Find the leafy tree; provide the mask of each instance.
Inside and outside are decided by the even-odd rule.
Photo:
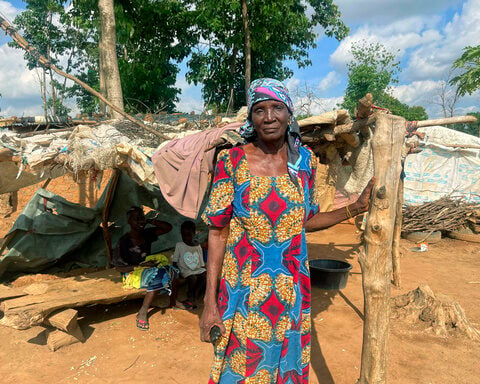
[[[471,94],[480,88],[480,45],[473,47],[469,46],[464,49],[464,52],[461,57],[456,60],[453,65],[453,69],[454,67],[465,71],[462,74],[455,77],[449,82],[452,84],[457,84],[460,95]]]
[[[311,64],[307,50],[316,46],[315,42],[317,38],[314,27],[322,26],[326,35],[341,39],[348,35],[348,29],[340,19],[340,12],[331,0],[282,0],[248,0],[248,24],[250,36],[251,78],[270,77],[284,80],[294,73],[284,65],[285,60],[294,60],[300,68]],[[244,74],[245,70],[245,34],[242,16],[241,2],[229,0],[194,0],[193,6],[197,28],[201,38],[200,43],[193,52],[188,64],[187,81],[203,85],[202,93],[205,103],[222,111],[228,108],[235,109],[245,104]],[[311,12],[306,12],[309,5]]]
[[[397,99],[390,95],[386,93],[381,96],[381,106],[388,109],[395,115],[404,117],[404,118],[409,121],[428,120],[428,114],[423,106],[409,106],[406,104],[401,102]]]
[[[64,6],[67,1],[61,0],[26,0],[26,10],[14,18],[14,24],[23,30],[23,34],[26,40],[34,46],[40,54],[44,56],[57,66],[60,56],[64,54],[69,46],[65,34],[60,25],[54,22],[54,19],[63,17],[65,11]],[[42,67],[43,75],[41,82],[42,96],[44,103],[45,115],[49,109],[51,115],[55,116],[57,103],[56,98],[57,91],[55,85],[52,71]],[[27,61],[27,67],[30,69],[41,67],[30,53],[25,53],[24,57]],[[50,97],[52,101],[48,109],[47,85],[47,72],[50,79]],[[16,48],[21,48],[14,42],[8,44]]]
[[[381,107],[389,109],[393,114],[402,116],[408,120],[422,120],[429,119],[425,109],[420,106],[415,106],[411,107],[399,101],[391,95],[391,86],[398,83],[398,74],[400,71],[400,64],[393,53],[389,51],[380,43],[369,43],[362,41],[352,46],[351,51],[353,58],[351,62],[347,64],[349,81],[346,90],[343,103],[339,106],[346,109],[353,115],[358,102],[367,93],[371,93],[375,104]]]
[[[367,93],[371,93],[375,103],[379,103],[390,89],[391,84],[398,83],[397,75],[400,71],[400,64],[396,59],[394,54],[389,51],[380,43],[367,43],[365,40],[351,46],[351,51],[353,58],[351,62],[347,65],[349,79],[345,94],[344,100],[341,106],[353,113],[358,101]]]
[[[152,112],[156,112],[164,109],[170,111],[174,110],[180,89],[175,88],[177,74],[179,70],[178,63],[188,56],[192,47],[197,41],[196,34],[192,25],[194,13],[188,10],[186,1],[180,1],[162,0],[158,1],[148,0],[117,0],[116,5],[117,37],[119,66],[126,108],[134,112],[148,110]]]
[[[480,112],[472,112],[467,114],[467,115],[476,117],[477,121],[473,123],[469,123],[455,124],[452,127],[452,129],[476,136],[480,136]]]

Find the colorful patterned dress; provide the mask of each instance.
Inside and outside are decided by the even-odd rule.
[[[316,166],[316,159],[311,150],[301,146],[298,167],[298,188],[287,174],[273,177],[251,175],[242,146],[231,149],[220,152],[217,162],[212,190],[203,218],[208,225],[220,227],[230,224],[218,297],[218,307],[227,331],[217,342],[210,383],[308,383],[308,376],[310,356],[310,282],[304,225],[307,219],[318,211],[318,200],[314,185]]]

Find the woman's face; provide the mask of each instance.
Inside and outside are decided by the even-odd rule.
[[[265,142],[269,142],[281,140],[284,140],[290,118],[290,114],[285,104],[282,102],[274,100],[264,100],[253,105],[251,117],[258,139]]]

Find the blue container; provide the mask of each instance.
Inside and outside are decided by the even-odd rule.
[[[350,263],[342,261],[329,259],[317,259],[309,261],[311,281],[312,285],[322,289],[331,290],[337,290],[345,288],[348,279],[349,271],[353,268]]]

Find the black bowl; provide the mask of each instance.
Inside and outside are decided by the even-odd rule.
[[[311,281],[312,285],[322,289],[333,290],[338,290],[346,287],[349,272],[353,266],[347,262],[329,259],[317,259],[309,261]]]

